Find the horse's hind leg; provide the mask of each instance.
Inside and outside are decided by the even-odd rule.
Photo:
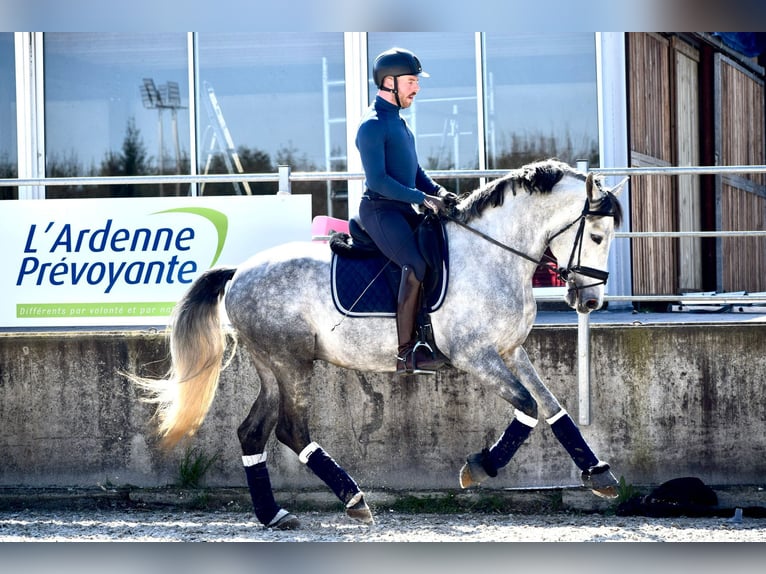
[[[299,452],[299,460],[305,464],[324,482],[328,485],[338,498],[345,506],[346,514],[353,519],[369,525],[375,523],[372,514],[365,500],[364,495],[352,477],[330,456],[326,452],[317,442],[311,442]]]
[[[276,380],[269,369],[259,366],[257,369],[261,383],[260,392],[247,417],[238,428],[238,435],[243,454],[242,458],[256,518],[266,527],[285,530],[299,528],[300,524],[296,517],[278,506],[274,498],[266,461],[266,443],[277,422],[279,397]]]
[[[288,370],[291,376],[280,378],[281,395],[279,417],[276,430],[278,440],[293,450],[304,464],[329,487],[344,505],[348,516],[365,524],[370,524],[374,522],[372,514],[364,499],[364,495],[355,481],[317,442],[311,441],[308,429],[304,393],[302,386],[311,377],[312,364],[309,362],[299,367],[293,364]]]

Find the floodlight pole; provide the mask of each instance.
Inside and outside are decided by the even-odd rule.
[[[164,175],[164,133],[163,110],[170,109],[172,116],[172,123],[176,160],[176,173],[181,174],[180,143],[178,133],[177,110],[186,107],[181,105],[178,83],[169,81],[158,89],[152,78],[144,78],[141,87],[142,98],[145,109],[158,109],[158,132],[159,148],[158,167],[160,175]],[[180,195],[180,184],[176,183],[176,195]],[[160,195],[162,195],[162,184],[160,184]]]

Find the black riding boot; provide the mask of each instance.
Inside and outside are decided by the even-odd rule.
[[[402,269],[402,273],[398,296],[397,309],[397,324],[398,346],[396,369],[396,375],[429,374],[435,373],[432,353],[424,346],[416,346],[416,340],[415,331],[417,314],[420,306],[422,285],[416,276],[413,269],[405,265]]]

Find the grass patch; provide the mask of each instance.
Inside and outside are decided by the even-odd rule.
[[[618,496],[614,501],[612,506],[607,512],[607,514],[616,514],[618,507],[624,503],[630,500],[641,496],[641,492],[632,484],[627,482],[623,476],[620,476],[617,487]]]
[[[204,480],[205,475],[214,463],[218,460],[219,456],[217,453],[209,457],[205,452],[198,448],[190,447],[186,449],[179,465],[178,478],[178,486],[185,488],[199,488]]]
[[[616,506],[631,499],[640,494],[633,485],[626,482],[624,476],[620,476],[618,483],[618,496],[615,502]]]
[[[558,491],[543,494],[529,498],[522,496],[515,496],[514,493],[494,492],[488,490],[484,492],[471,494],[450,491],[443,494],[431,495],[405,495],[386,505],[387,508],[396,512],[411,513],[457,514],[462,513],[495,514],[532,514],[542,512],[556,512],[562,509],[562,493]]]
[[[454,514],[467,511],[465,505],[460,503],[451,492],[443,496],[421,496],[407,495],[396,498],[390,505],[386,505],[389,509],[397,512],[418,514],[419,513]]]

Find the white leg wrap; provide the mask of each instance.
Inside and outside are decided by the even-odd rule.
[[[259,453],[261,454],[250,455],[246,455],[242,456],[242,461],[244,466],[247,467],[253,466],[262,462],[265,462],[267,458],[267,453]]]
[[[545,420],[550,425],[554,424],[557,421],[568,414],[566,410],[562,408],[560,411],[551,417]]]
[[[538,424],[538,419],[532,417],[524,413],[517,409],[514,412],[515,418],[527,426],[533,428]]]
[[[317,443],[312,441],[309,445],[302,450],[299,455],[299,459],[303,464],[307,463],[310,456],[315,451],[321,446]]]

